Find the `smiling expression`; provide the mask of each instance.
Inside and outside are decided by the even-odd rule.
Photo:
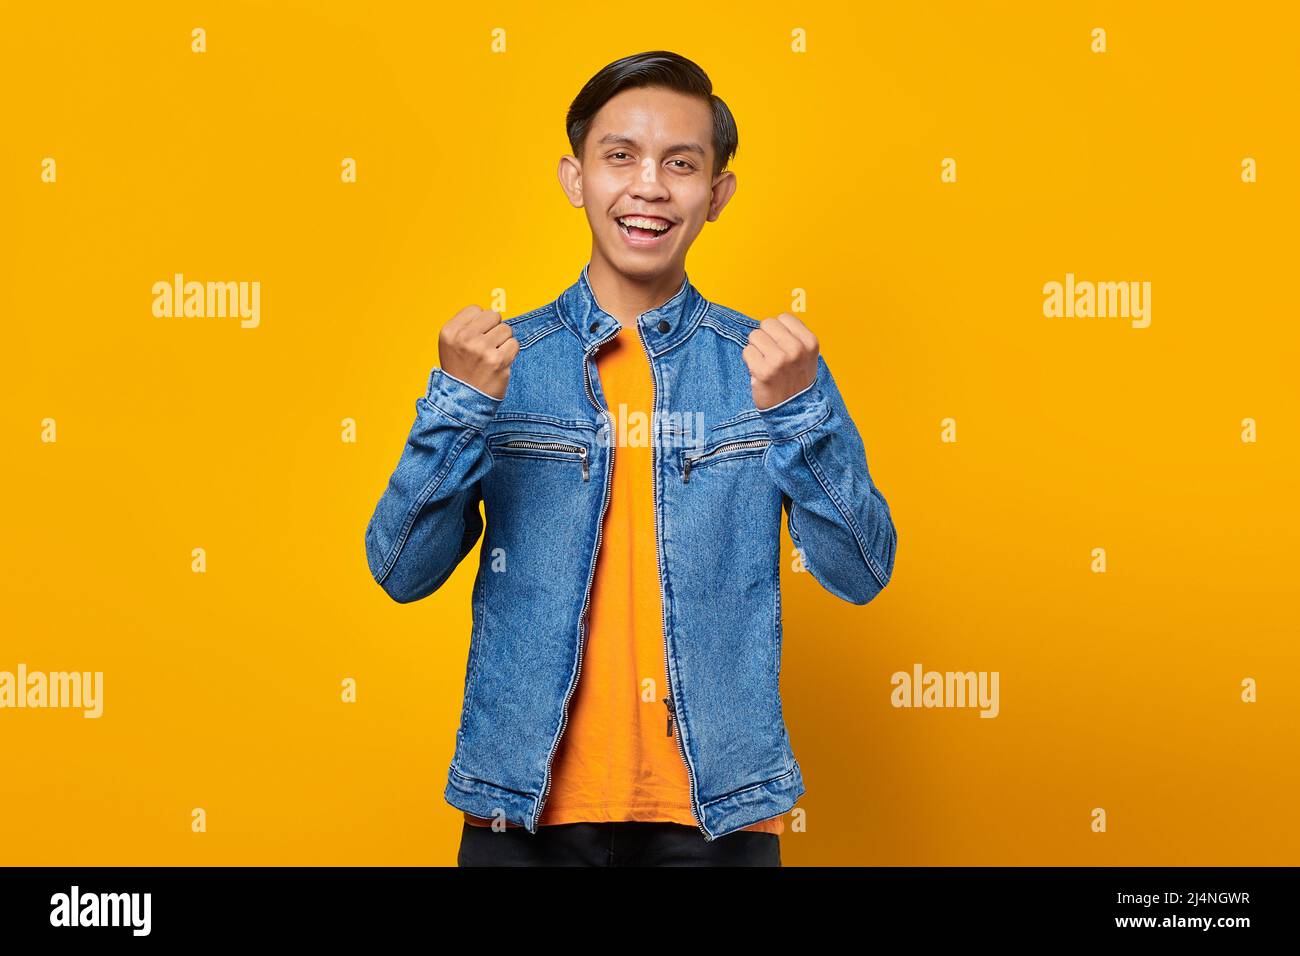
[[[689,248],[707,221],[715,221],[736,187],[734,174],[725,172],[713,177],[712,112],[706,101],[660,87],[642,87],[622,91],[604,104],[592,121],[579,168],[567,156],[561,161],[560,178],[573,204],[584,207],[592,232],[595,250],[626,274],[649,275],[682,266]]]

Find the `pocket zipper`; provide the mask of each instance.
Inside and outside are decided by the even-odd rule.
[[[504,442],[499,447],[519,447],[539,449],[568,451],[581,454],[582,476],[584,481],[589,481],[589,464],[587,450],[584,446],[555,442],[540,442],[520,439]]]
[[[746,447],[759,447],[769,444],[770,439],[750,439],[727,442],[708,452],[698,456],[685,458],[683,469],[683,479],[684,483],[688,482],[690,470],[693,463],[709,458],[727,449]]]

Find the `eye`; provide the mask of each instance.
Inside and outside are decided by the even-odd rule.
[[[609,158],[613,159],[619,156],[628,156],[631,155],[623,151],[617,151],[609,155]]]
[[[679,169],[683,169],[688,170],[694,169],[693,165],[687,161],[680,159],[676,159],[669,162],[683,163]]]

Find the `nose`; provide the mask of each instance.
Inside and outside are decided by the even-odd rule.
[[[653,160],[648,159],[643,163],[641,171],[633,183],[629,191],[633,197],[645,199],[664,199],[670,195],[666,186],[659,181],[657,170],[657,166]]]

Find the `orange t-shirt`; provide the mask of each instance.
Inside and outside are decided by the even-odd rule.
[[[676,720],[669,735],[664,628],[653,509],[652,376],[647,356],[634,326],[626,326],[596,353],[596,370],[613,422],[614,467],[590,600],[588,626],[577,686],[570,700],[568,718],[552,766],[552,781],[539,824],[628,821],[671,822],[697,827],[690,805],[689,778],[678,744]],[[785,831],[781,815],[742,828],[779,834]],[[492,821],[465,813],[467,823],[488,826]]]

